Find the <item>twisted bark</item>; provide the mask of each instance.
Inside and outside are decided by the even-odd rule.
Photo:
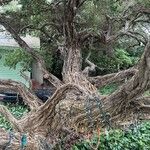
[[[27,86],[26,88],[24,84],[23,86],[23,84],[16,81],[8,80],[0,80],[0,84],[2,87],[2,88],[14,90],[18,92],[23,98],[24,103],[28,105],[31,110],[37,109],[42,103],[42,101],[40,99],[27,89]]]
[[[138,70],[133,68],[128,68],[130,69],[125,70],[115,73],[108,74],[103,76],[89,77],[88,78],[89,81],[98,88],[100,88],[111,83],[121,82],[122,81],[126,79],[126,78],[130,78],[136,74]]]
[[[89,62],[89,58],[91,54],[90,52],[89,54],[85,60],[85,61],[89,66],[86,67],[82,72],[84,76],[88,77],[90,72],[95,72],[96,65],[90,61]]]
[[[138,66],[138,70],[139,70],[133,77],[120,87],[120,89],[108,96],[102,99],[104,106],[105,111],[110,113],[111,119],[114,123],[118,120],[123,120],[129,117],[130,117],[129,113],[135,113],[138,108],[139,110],[139,107],[136,107],[133,105],[137,98],[150,88],[150,41],[149,41],[146,46],[143,54]],[[79,114],[81,115],[76,118],[75,122],[78,123],[84,119],[85,117],[86,119],[86,114],[82,113],[84,114]],[[98,117],[100,114],[98,109],[94,109],[93,112],[93,119]],[[149,105],[141,105],[141,111],[144,111],[144,108],[149,109]]]

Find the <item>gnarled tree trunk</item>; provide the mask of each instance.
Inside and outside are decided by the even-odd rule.
[[[69,128],[73,128],[77,130],[81,127],[89,128],[89,122],[91,122],[93,126],[91,127],[101,126],[103,125],[102,121],[101,114],[105,112],[109,113],[113,123],[121,119],[128,117],[128,110],[130,114],[135,113],[136,109],[140,109],[144,112],[144,108],[149,109],[150,107],[140,103],[137,98],[146,90],[150,87],[150,42],[146,45],[145,51],[142,57],[135,75],[118,90],[114,93],[108,96],[104,97],[100,96],[98,92],[96,87],[92,84],[93,80],[84,76],[81,67],[82,61],[80,43],[80,38],[75,29],[74,24],[74,20],[76,13],[76,9],[78,6],[78,2],[74,0],[69,0],[66,5],[66,9],[64,25],[64,36],[65,40],[64,53],[64,63],[62,75],[63,75],[63,82],[47,71],[44,66],[44,62],[40,56],[22,40],[19,36],[7,22],[6,18],[0,15],[0,22],[11,34],[21,47],[29,53],[42,65],[43,73],[46,74],[47,78],[57,89],[51,98],[49,98],[47,102],[43,104],[33,93],[23,88],[23,86],[16,82],[10,81],[6,81],[0,80],[0,87],[11,88],[16,90],[24,97],[24,101],[27,103],[31,110],[30,112],[18,120],[10,114],[6,107],[0,105],[0,111],[13,126],[16,138],[10,143],[8,138],[8,134],[4,130],[0,131],[0,133],[3,137],[3,141],[0,141],[0,146],[6,147],[10,147],[15,150],[20,148],[20,139],[22,135],[26,134],[28,139],[28,143],[26,149],[33,150],[40,149],[39,142],[41,138],[46,138],[50,134],[56,135],[59,131],[65,127]],[[111,74],[106,77],[109,84],[113,80],[118,80]],[[68,93],[75,94],[71,97],[72,96],[65,97]],[[133,103],[136,104],[137,107],[133,107]],[[127,73],[123,72],[122,76]],[[109,81],[108,77],[112,77]],[[89,106],[87,111],[87,105]]]
[[[133,103],[137,103],[137,108],[144,110],[143,108],[150,109],[136,100],[143,92],[149,88],[150,82],[149,78],[150,74],[150,43],[148,43],[146,47],[143,55],[139,64],[138,71],[132,79],[127,82],[117,91],[109,96],[104,98],[99,95],[95,86],[91,84],[81,72],[80,63],[77,65],[79,60],[80,52],[79,48],[72,48],[68,49],[68,53],[66,61],[63,70],[64,85],[58,87],[53,95],[45,104],[37,103],[37,98],[31,95],[33,94],[27,91],[22,93],[23,89],[18,83],[10,81],[0,81],[0,84],[7,87],[13,88],[13,85],[21,93],[25,95],[21,95],[27,98],[26,102],[32,109],[29,113],[19,120],[15,119],[4,106],[0,106],[0,111],[14,127],[16,137],[11,144],[12,149],[19,149],[20,145],[20,139],[22,134],[27,134],[28,142],[27,149],[39,149],[39,142],[40,138],[39,135],[46,138],[48,134],[55,134],[64,127],[72,128],[72,127],[77,129],[83,126],[89,128],[89,119],[85,110],[85,106],[88,98],[93,100],[91,101],[93,108],[90,113],[92,122],[96,125],[97,123],[100,127],[102,124],[100,111],[96,104],[102,101],[103,111],[107,112],[110,114],[112,121],[116,121],[120,120],[123,114],[124,120],[127,116],[129,110],[130,113],[135,113],[135,108],[132,107]],[[73,97],[73,99],[68,99],[64,100],[67,93],[73,93],[74,91],[83,98],[78,100]],[[7,145],[8,141],[7,134],[3,133],[5,137],[3,141]],[[70,110],[74,111],[73,112],[70,117],[69,114]],[[63,101],[65,101],[66,106],[63,106]],[[61,105],[60,112],[59,111],[59,104]],[[32,100],[30,103],[30,97]]]

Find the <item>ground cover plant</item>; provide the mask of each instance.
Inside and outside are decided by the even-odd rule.
[[[97,132],[96,132],[94,136],[91,136],[86,139],[79,142],[72,147],[72,150],[149,150],[150,148],[150,122],[148,121],[145,122],[137,124],[133,124],[129,127],[123,130],[112,130],[102,133],[100,131],[99,136]]]
[[[19,119],[29,111],[27,106],[22,105],[18,104],[14,104],[6,103],[5,104],[3,103],[2,105],[6,106],[11,113],[15,116],[15,118]],[[7,130],[13,129],[11,125],[6,119],[5,117],[0,114],[0,128],[3,128]]]

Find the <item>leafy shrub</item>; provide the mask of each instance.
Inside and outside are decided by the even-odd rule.
[[[142,123],[133,127],[132,125],[128,130],[122,131],[124,130],[112,130],[107,133],[104,133],[100,135],[100,138],[96,135],[92,138],[89,140],[86,139],[76,144],[72,147],[72,150],[92,150],[91,146],[93,146],[93,147],[99,142],[98,150],[149,150],[150,148],[150,122],[146,122]]]

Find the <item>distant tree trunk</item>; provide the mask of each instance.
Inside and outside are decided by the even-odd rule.
[[[43,85],[43,73],[42,68],[40,63],[35,60],[32,62],[32,70],[30,71],[32,71],[31,75],[32,74],[31,78],[33,79],[31,80],[34,80],[41,85],[42,83]]]

